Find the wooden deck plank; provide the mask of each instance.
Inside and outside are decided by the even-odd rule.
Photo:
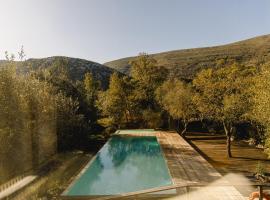
[[[172,179],[174,185],[192,182],[196,182],[205,184],[206,183],[210,185],[214,182],[218,181],[219,184],[223,184],[226,186],[204,187],[196,187],[188,189],[190,194],[187,195],[189,200],[195,198],[193,197],[199,195],[201,199],[224,199],[241,200],[246,199],[232,186],[230,184],[227,180],[222,179],[222,175],[213,168],[210,163],[205,160],[191,145],[175,132],[159,132],[155,134],[163,150]]]

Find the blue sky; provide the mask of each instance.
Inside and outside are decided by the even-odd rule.
[[[4,59],[4,51],[16,53],[23,44],[28,58],[61,55],[83,58],[102,63],[108,61],[124,57],[136,55],[140,52],[154,53],[171,50],[209,46],[224,44],[256,36],[270,33],[270,0],[16,0],[0,0],[0,22],[1,26],[0,37],[0,59]]]

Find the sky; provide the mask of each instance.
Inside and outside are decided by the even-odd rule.
[[[270,0],[0,0],[0,59],[4,59],[4,52],[6,51],[17,54],[23,44],[27,58],[39,58],[59,55],[86,59],[101,63],[125,57],[136,55],[141,52],[154,53],[172,50],[210,46],[220,45],[270,33]]]

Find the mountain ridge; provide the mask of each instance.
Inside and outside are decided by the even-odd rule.
[[[183,78],[193,78],[197,72],[202,69],[212,67],[216,67],[218,60],[224,60],[229,63],[235,61],[244,64],[252,65],[263,62],[270,62],[270,34],[268,34],[247,39],[227,44],[220,45],[216,46],[206,47],[200,47],[196,48],[175,50],[157,53],[149,55],[157,60],[158,65],[162,65],[169,69],[170,69],[171,73]],[[130,74],[130,68],[129,61],[136,58],[137,56],[128,57],[119,59],[104,63],[107,66],[126,74]]]
[[[49,68],[53,66],[60,65],[57,67],[63,67],[66,69],[71,80],[75,81],[79,80],[79,81],[83,80],[85,74],[88,72],[92,73],[94,78],[99,81],[101,82],[103,88],[107,87],[109,83],[109,79],[112,73],[116,72],[119,73],[118,71],[96,62],[84,59],[62,56],[50,56],[52,57],[38,58],[30,58],[24,61],[14,61],[16,67],[18,68],[19,72],[25,73],[31,70],[37,71]],[[10,61],[2,60],[0,62],[0,67],[5,65],[5,64],[9,62]]]

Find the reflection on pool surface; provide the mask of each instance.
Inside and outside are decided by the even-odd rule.
[[[64,195],[71,196],[109,195],[112,195],[148,189],[172,184],[166,163],[163,157],[160,146],[156,138],[157,137],[135,137],[113,136],[103,147],[98,153],[93,161],[73,184]]]

